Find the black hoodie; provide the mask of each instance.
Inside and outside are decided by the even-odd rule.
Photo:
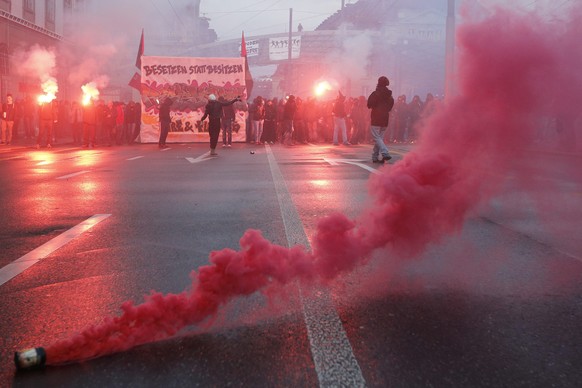
[[[367,102],[367,106],[371,111],[371,126],[387,127],[389,120],[389,113],[393,107],[394,104],[394,100],[392,96],[392,91],[385,86],[378,85],[368,98]]]

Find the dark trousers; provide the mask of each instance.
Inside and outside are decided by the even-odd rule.
[[[160,134],[159,143],[157,143],[161,146],[165,146],[166,144],[166,140],[169,132],[170,126],[171,121],[161,121],[160,124],[161,129],[160,130]]]
[[[30,139],[34,138],[33,118],[29,116],[25,116],[24,119],[24,125],[25,137]]]
[[[83,126],[83,142],[84,146],[89,146],[90,144],[94,146],[96,145],[96,126],[97,125],[93,124],[84,123]]]
[[[37,144],[41,145],[43,138],[46,138],[46,143],[47,145],[51,145],[52,141],[53,129],[53,120],[41,119],[39,123],[39,131],[37,139]]]
[[[210,147],[211,149],[215,149],[217,145],[221,127],[220,119],[215,121],[210,121],[208,129],[209,130],[210,140]]]
[[[232,132],[233,120],[229,118],[224,118],[226,119],[222,119],[222,123],[221,124],[223,132],[223,144],[232,144]]]
[[[74,144],[79,145],[82,143],[82,123],[77,122],[72,124],[72,128],[73,138]]]
[[[263,141],[268,142],[275,142],[276,140],[276,124],[274,120],[265,120],[264,124]]]

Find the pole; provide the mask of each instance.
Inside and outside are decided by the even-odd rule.
[[[448,0],[448,6],[446,28],[446,41],[445,64],[445,97],[448,99],[455,94],[455,70],[454,66],[455,46],[455,0]]]
[[[287,83],[288,87],[288,92],[292,94],[293,86],[293,79],[292,56],[292,33],[293,29],[292,20],[293,9],[291,7],[289,10],[289,24],[288,47],[288,79]]]

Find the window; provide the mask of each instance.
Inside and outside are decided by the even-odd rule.
[[[28,21],[32,23],[35,23],[35,1],[33,0],[24,0],[22,4],[23,4],[23,18]]]
[[[11,13],[11,5],[12,1],[10,0],[0,0],[0,9],[8,12]]]
[[[34,13],[35,9],[35,4],[34,0],[24,0],[24,4],[23,4],[25,13],[26,12],[29,12]]]
[[[55,0],[45,0],[46,18],[47,25],[54,25],[55,21],[55,12],[56,14]]]

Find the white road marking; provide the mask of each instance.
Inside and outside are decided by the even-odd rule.
[[[66,179],[77,176],[83,174],[90,172],[88,170],[84,170],[82,171],[81,171],[74,173],[59,177],[55,178],[62,180],[62,179]]]
[[[378,170],[362,163],[366,162],[364,160],[346,159],[338,159],[324,158],[324,162],[325,161],[331,165],[338,165],[341,163],[349,164],[357,166],[375,174],[381,174]]]
[[[317,293],[317,298],[305,298],[301,294],[305,321],[315,368],[320,386],[325,387],[365,387],[366,383],[342,324],[331,300],[328,290],[320,289]],[[278,165],[275,159],[270,146],[266,145],[267,155],[280,207],[289,247],[300,243],[310,250],[310,245],[299,216]]]
[[[137,157],[133,157],[125,160],[130,161],[131,161],[139,159],[145,157],[143,156],[135,156]]]
[[[186,157],[185,159],[192,164],[201,162],[211,159],[209,158],[210,152],[209,150],[208,152],[207,152],[196,158]]]
[[[11,156],[13,157],[1,158],[0,161],[5,161],[17,159],[22,158],[22,156]]]
[[[105,219],[112,214],[97,214],[78,224],[20,258],[0,269],[0,286],[4,284],[19,274],[48,256],[52,253]]]

